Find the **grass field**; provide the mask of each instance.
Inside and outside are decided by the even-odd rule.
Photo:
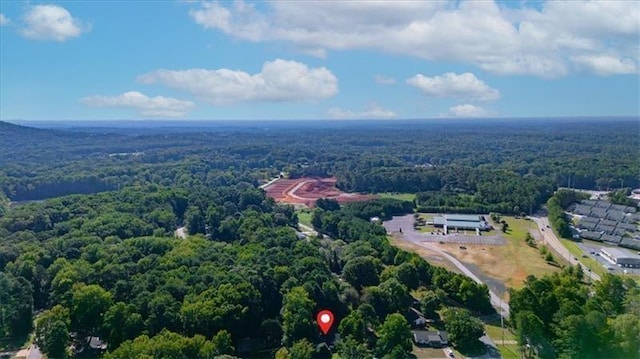
[[[508,344],[504,345],[497,345],[497,347],[503,359],[517,359],[521,358],[519,345],[515,344]]]
[[[493,341],[497,343],[497,347],[501,354],[503,358],[520,358],[519,351],[519,347],[516,343],[512,343],[517,340],[514,334],[513,334],[505,327],[504,331],[502,330],[501,325],[499,321],[485,323],[485,330],[487,334]],[[503,339],[507,343],[505,344],[503,343]]]
[[[383,198],[389,198],[407,201],[413,201],[415,198],[415,194],[409,193],[385,192],[387,193],[380,193],[376,194],[378,197]]]
[[[302,209],[297,211],[296,211],[298,218],[299,223],[306,225],[311,227],[312,213],[312,211],[307,209]]]
[[[507,245],[495,246],[465,245],[466,249],[462,249],[456,244],[437,244],[440,248],[447,251],[461,261],[475,265],[485,274],[503,283],[507,288],[520,288],[528,275],[534,275],[538,277],[560,270],[559,266],[554,266],[547,263],[539,252],[539,249],[528,246],[524,240],[526,233],[530,230],[536,230],[535,223],[522,219],[518,219],[511,217],[503,217],[510,227],[507,233],[501,233],[507,241]],[[499,233],[494,230],[494,234]]]
[[[414,345],[413,348],[412,354],[414,355],[416,359],[436,359],[445,358],[446,356],[443,350],[442,349],[430,348],[425,348],[419,347]]]

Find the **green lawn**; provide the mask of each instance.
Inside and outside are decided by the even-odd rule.
[[[428,359],[441,358],[445,358],[444,350],[440,349],[423,347],[419,347],[414,345],[413,348],[412,354],[414,355],[416,359]]]
[[[375,194],[381,198],[389,198],[407,201],[413,201],[415,198],[415,194],[409,193],[388,192],[384,192],[386,193],[381,193]]]
[[[515,344],[509,344],[505,345],[499,345],[497,346],[503,359],[517,359],[521,358],[519,345]]]
[[[506,326],[503,332],[499,322],[495,323],[485,323],[485,330],[488,336],[495,340],[509,340],[516,340],[515,335],[511,333],[509,329]]]
[[[496,322],[485,323],[485,330],[487,334],[493,341],[497,343],[501,343],[503,339],[506,341],[515,341],[516,339],[515,335],[510,332],[508,328],[505,327],[504,331],[502,330],[500,322],[496,320]],[[516,344],[497,344],[497,347],[501,354],[503,358],[520,358],[519,351],[519,346]]]
[[[307,209],[304,209],[296,211],[298,218],[299,223],[306,225],[311,227],[312,215],[312,211]]]

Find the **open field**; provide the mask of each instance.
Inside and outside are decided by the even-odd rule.
[[[315,177],[313,178],[283,179],[279,179],[264,187],[268,196],[274,198],[277,202],[304,205],[310,208],[314,206],[317,199],[324,198],[329,198],[334,199],[341,203],[369,200],[376,197],[369,195],[365,195],[343,192],[335,187],[336,178],[325,178]]]
[[[409,193],[388,192],[384,192],[386,193],[381,193],[375,194],[380,198],[389,198],[401,200],[406,201],[413,201],[415,198],[415,194]]]
[[[534,275],[538,277],[560,270],[559,266],[548,265],[537,248],[529,247],[524,240],[526,234],[529,229],[535,231],[535,224],[523,219],[516,219],[512,217],[504,217],[503,219],[509,224],[510,231],[502,234],[506,241],[506,245],[496,246],[465,245],[466,249],[456,244],[436,244],[439,248],[448,252],[462,262],[474,265],[484,274],[501,282],[508,288],[520,288],[528,275]]]
[[[503,358],[520,358],[519,351],[519,347],[516,341],[515,335],[510,332],[508,328],[505,327],[504,332],[502,329],[499,321],[494,321],[490,322],[485,322],[485,328],[486,334],[495,342],[498,349]]]
[[[312,225],[311,220],[312,222],[312,214],[311,210],[307,209],[302,209],[297,211],[296,212],[296,213],[298,217],[298,222],[300,223],[311,227]]]
[[[412,353],[416,359],[435,359],[446,358],[445,352],[441,349],[436,348],[418,347],[414,343]]]

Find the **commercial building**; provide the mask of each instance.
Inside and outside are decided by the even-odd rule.
[[[446,214],[441,216],[437,216],[433,218],[433,225],[436,227],[444,228],[445,232],[452,230],[474,230],[478,231],[491,229],[489,225],[483,216],[477,215]]]
[[[601,248],[601,256],[613,264],[623,267],[640,267],[640,255],[635,254],[629,251],[618,248]]]

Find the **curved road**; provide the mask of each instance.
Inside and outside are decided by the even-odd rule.
[[[588,276],[593,280],[600,281],[600,276],[594,272],[590,271],[588,267],[578,261],[569,251],[560,241],[556,236],[552,229],[549,222],[547,217],[530,217],[538,226],[540,228],[540,232],[543,236],[545,242],[572,265],[579,264],[582,268],[584,273]]]
[[[399,238],[405,240],[439,254],[445,258],[458,268],[461,272],[479,284],[483,284],[483,282],[470,270],[462,263],[454,257],[430,243],[424,241],[424,236],[413,228],[413,215],[405,215],[407,216],[395,217],[391,220],[383,223],[389,233],[397,234]],[[496,294],[489,289],[491,304],[500,311],[503,317],[508,317],[510,312],[508,303],[505,302]]]

